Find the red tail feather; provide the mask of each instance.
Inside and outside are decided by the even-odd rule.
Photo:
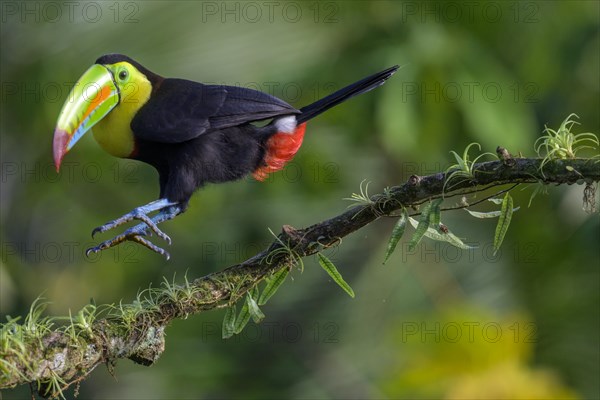
[[[298,126],[293,133],[284,133],[278,132],[269,139],[266,144],[267,147],[263,165],[258,168],[253,172],[253,176],[256,180],[263,181],[269,174],[277,171],[283,169],[286,163],[292,159],[302,144],[305,131],[306,122]]]

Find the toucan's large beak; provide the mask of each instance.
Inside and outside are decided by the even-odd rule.
[[[58,172],[64,156],[82,136],[111,111],[119,102],[119,93],[111,72],[104,66],[95,64],[86,71],[77,82],[71,91],[60,113],[54,133],[53,146],[54,163]]]

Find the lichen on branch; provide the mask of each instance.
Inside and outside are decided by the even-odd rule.
[[[281,270],[293,268],[303,258],[315,254],[328,247],[337,245],[342,238],[383,216],[397,215],[399,210],[417,209],[419,205],[434,199],[447,198],[486,190],[492,187],[512,184],[511,189],[522,183],[561,184],[586,184],[585,197],[595,200],[593,184],[600,181],[600,163],[598,159],[544,159],[514,158],[504,149],[499,148],[500,161],[468,164],[469,174],[455,174],[450,170],[426,176],[412,176],[404,183],[371,196],[365,192],[352,198],[358,203],[343,213],[303,229],[285,226],[269,247],[247,260],[218,272],[181,284],[165,280],[161,287],[145,289],[132,304],[107,305],[103,306],[88,305],[76,315],[68,318],[67,324],[58,325],[57,319],[43,317],[44,303],[36,302],[22,325],[17,317],[1,325],[0,340],[0,389],[30,383],[44,397],[59,397],[68,386],[76,385],[100,364],[105,364],[112,368],[117,359],[128,358],[142,365],[150,365],[157,361],[165,348],[165,330],[172,320],[217,308],[227,307],[243,297],[265,279],[281,276]],[[454,177],[451,186],[446,186],[449,175]],[[469,205],[447,208],[447,210],[465,208]]]

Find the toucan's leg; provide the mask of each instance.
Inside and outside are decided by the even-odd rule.
[[[155,245],[143,237],[149,233],[149,229],[156,232],[157,229],[163,236],[168,237],[167,241],[170,245],[171,241],[170,238],[156,227],[159,223],[172,219],[183,212],[183,208],[177,204],[169,205],[161,209],[158,214],[150,218],[146,216],[147,220],[131,228],[109,240],[105,241],[94,247],[90,248],[86,251],[86,256],[93,252],[94,254],[117,245],[125,241],[133,241],[139,243],[152,250],[164,256],[169,259],[171,255],[163,249]]]
[[[170,243],[170,238],[160,230],[148,215],[148,214],[165,208],[177,204],[168,200],[163,198],[149,203],[143,206],[138,207],[123,216],[94,229],[92,232],[92,238],[98,233],[102,233],[135,219],[141,220],[160,237]]]

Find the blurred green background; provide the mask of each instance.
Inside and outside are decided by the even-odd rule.
[[[449,150],[459,151],[475,140],[488,152],[502,145],[514,154],[533,156],[533,144],[545,125],[556,128],[571,111],[579,114],[581,125],[574,132],[600,132],[600,2],[568,2],[246,2],[14,2],[1,3],[1,211],[0,315],[24,315],[40,293],[51,303],[46,312],[60,316],[79,309],[93,298],[97,304],[132,301],[139,289],[159,285],[163,277],[196,278],[248,258],[272,240],[268,228],[278,232],[283,223],[301,228],[346,210],[348,197],[366,178],[372,193],[405,181],[409,175],[443,171],[452,161]],[[426,240],[412,253],[404,242],[385,266],[380,265],[394,220],[382,219],[343,240],[342,246],[327,252],[357,294],[352,300],[310,258],[303,272],[296,271],[264,309],[267,317],[261,325],[250,324],[242,334],[226,341],[220,338],[222,310],[175,322],[167,331],[167,350],[155,366],[147,368],[119,360],[114,379],[102,365],[81,385],[80,398],[100,399],[219,398],[596,398],[600,397],[599,217],[582,212],[582,186],[551,187],[527,206],[533,187],[513,191],[518,210],[499,255],[491,255],[495,221],[475,220],[463,211],[443,214],[443,221],[458,235],[480,246],[469,253]],[[55,120],[72,84],[102,53],[124,52],[160,75],[261,89],[299,107],[380,69],[399,63],[403,68],[384,86],[332,110],[309,124],[304,144],[293,163],[264,183],[249,180],[205,188],[195,196],[186,214],[162,226],[174,241],[170,262],[130,243],[87,260],[91,229],[155,198],[158,191],[156,174],[150,167],[104,154],[89,134],[67,157],[60,176],[52,170],[51,143]],[[27,387],[3,392],[6,399],[28,397]]]

